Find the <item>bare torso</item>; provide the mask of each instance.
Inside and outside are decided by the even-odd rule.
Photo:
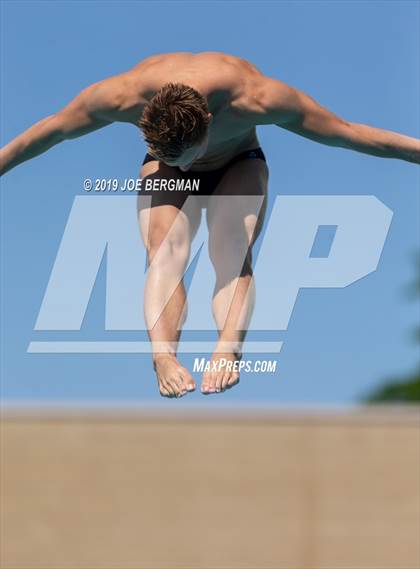
[[[191,170],[210,170],[223,166],[236,154],[259,145],[256,133],[256,125],[275,125],[312,140],[331,146],[336,146],[386,158],[396,158],[416,163],[420,161],[419,141],[412,137],[344,120],[319,104],[309,96],[277,79],[265,76],[252,64],[241,58],[219,52],[196,53],[182,52],[150,56],[128,71],[93,84],[84,89],[65,107],[33,125],[0,150],[0,175],[44,152],[62,141],[82,136],[116,122],[132,123],[138,127],[145,105],[166,82],[179,82],[189,85],[206,97],[213,118],[209,128],[209,144],[205,155],[191,164]]]
[[[206,52],[195,54],[187,52],[166,54],[149,57],[127,72],[118,77],[124,82],[124,96],[121,110],[125,113],[127,122],[137,123],[145,105],[163,85],[169,82],[181,82],[194,88],[207,98],[209,110],[214,117],[210,127],[208,149],[205,155],[194,163],[191,170],[208,170],[221,167],[238,153],[259,146],[255,125],[247,119],[247,109],[252,108],[254,94],[261,82],[263,76],[257,68],[243,59],[218,52]]]

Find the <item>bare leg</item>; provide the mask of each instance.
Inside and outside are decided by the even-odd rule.
[[[178,397],[195,389],[195,383],[191,375],[177,360],[176,353],[181,327],[186,317],[186,298],[183,277],[189,258],[191,240],[199,225],[201,212],[193,200],[188,200],[182,212],[185,197],[170,196],[153,196],[153,202],[141,196],[139,200],[139,219],[141,234],[147,250],[149,265],[145,290],[145,318],[152,346],[153,362],[161,395],[169,397]],[[141,174],[142,179],[155,176],[159,178],[178,176],[176,170],[156,162],[150,162],[143,167]]]
[[[216,274],[216,284],[213,299],[213,313],[219,332],[219,338],[212,357],[213,361],[227,360],[234,363],[213,372],[204,373],[201,389],[203,393],[221,392],[239,382],[239,374],[234,364],[242,355],[242,347],[252,314],[255,301],[255,284],[252,269],[252,246],[261,231],[266,207],[266,191],[268,179],[268,168],[263,160],[246,160],[237,163],[231,167],[220,183],[216,193],[221,197],[210,200],[207,213],[209,229],[209,252]],[[232,188],[236,188],[240,198],[233,194]],[[223,192],[229,188],[229,197]]]

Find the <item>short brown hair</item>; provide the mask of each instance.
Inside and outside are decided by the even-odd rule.
[[[188,148],[200,142],[205,136],[209,122],[207,101],[201,94],[191,87],[180,83],[167,83],[159,90],[145,106],[139,125],[143,132],[144,138],[152,153],[158,158],[176,159]]]

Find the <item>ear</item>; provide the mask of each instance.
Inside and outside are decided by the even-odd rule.
[[[209,114],[207,115],[209,120],[209,125],[210,125],[213,119],[213,115],[211,113],[207,113]]]

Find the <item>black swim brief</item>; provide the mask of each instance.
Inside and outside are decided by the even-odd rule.
[[[227,164],[220,168],[214,170],[204,171],[193,171],[189,170],[185,172],[176,167],[177,170],[183,179],[190,180],[199,180],[199,190],[195,193],[198,195],[211,195],[219,183],[226,171],[236,162],[247,159],[261,159],[266,161],[265,155],[260,147],[242,152],[232,158]],[[147,153],[143,161],[143,165],[157,159]]]

